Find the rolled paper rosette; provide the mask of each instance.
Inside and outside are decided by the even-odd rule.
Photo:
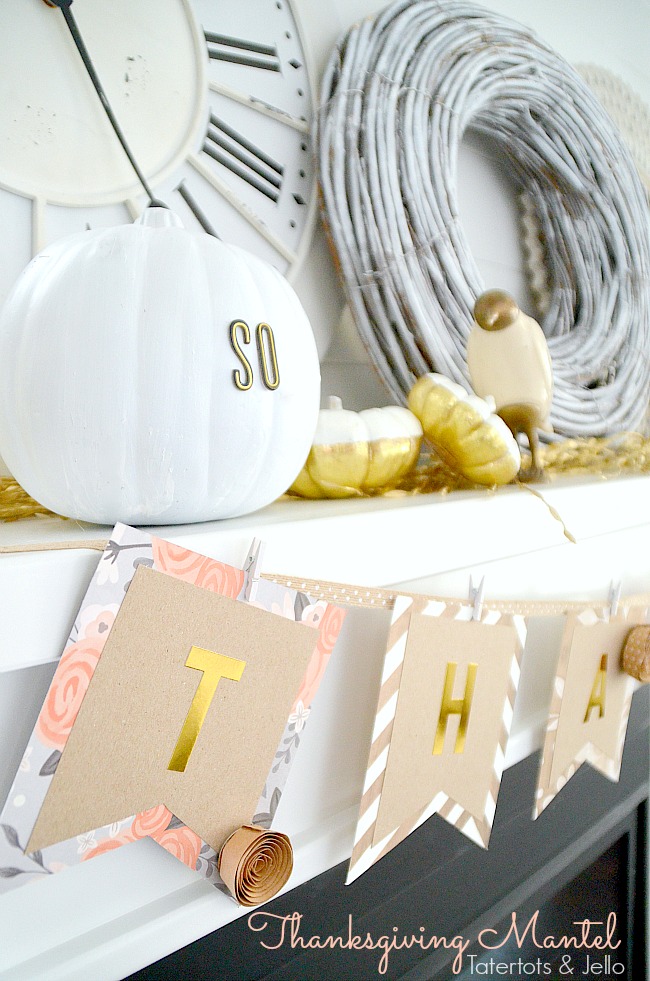
[[[253,826],[242,826],[227,839],[219,853],[218,870],[222,880],[237,903],[243,906],[255,906],[265,903],[275,896],[289,879],[293,866],[293,852],[290,840],[285,834]]]
[[[631,630],[627,637],[622,651],[621,664],[623,670],[637,680],[643,683],[650,683],[650,625],[638,625]]]

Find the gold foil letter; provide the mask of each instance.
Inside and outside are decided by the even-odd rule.
[[[273,332],[269,324],[262,322],[257,325],[257,342],[261,369],[264,383],[267,388],[271,390],[278,389],[280,382],[280,378]],[[270,378],[264,334],[268,339],[268,352],[272,368],[273,380]]]
[[[185,666],[204,672],[196,691],[168,766],[169,770],[184,772],[221,677],[239,682],[247,662],[193,646],[185,662]]]
[[[603,718],[605,714],[605,703],[608,657],[606,653],[601,656],[599,669],[597,670],[585,714],[584,723],[588,722],[590,718],[590,713],[593,708],[598,708],[599,718]]]
[[[251,366],[241,348],[237,333],[238,329],[243,331],[243,343],[249,344],[251,338],[250,333],[250,329],[246,323],[242,321],[233,321],[230,326],[230,338],[231,344],[245,371],[244,377],[239,369],[233,370],[233,378],[235,386],[241,391],[247,391],[252,387],[253,381],[253,375]]]
[[[448,662],[445,678],[441,709],[437,726],[432,755],[439,755],[443,753],[445,736],[449,715],[460,715],[460,720],[454,750],[455,755],[463,753],[464,749],[478,665],[474,663],[470,663],[467,668],[467,679],[463,699],[453,699],[453,693],[456,671],[458,666],[456,662]]]

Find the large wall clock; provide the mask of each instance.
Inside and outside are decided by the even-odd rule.
[[[155,193],[179,214],[187,228],[210,233],[261,255],[291,279],[295,277],[308,248],[314,221],[315,180],[310,132],[313,103],[313,75],[290,0],[75,0],[72,10],[112,106],[134,154]],[[74,231],[131,221],[147,201],[105,115],[60,12],[42,0],[21,0],[20,4],[3,4],[0,16],[0,303],[29,259],[50,242]]]

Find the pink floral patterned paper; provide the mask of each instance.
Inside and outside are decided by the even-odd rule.
[[[183,863],[195,869],[215,885],[223,887],[216,868],[217,857],[213,849],[162,805],[26,856],[23,849],[29,838],[92,676],[135,570],[140,564],[245,603],[245,572],[122,524],[116,526],[92,579],[57,668],[0,819],[0,892],[43,875],[48,875],[144,837],[151,837]],[[314,650],[252,820],[260,826],[270,828],[312,705],[344,618],[344,611],[323,601],[313,601],[305,593],[263,580],[258,581],[254,605],[281,616],[314,626],[317,635]]]

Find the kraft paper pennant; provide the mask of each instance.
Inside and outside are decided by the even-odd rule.
[[[162,804],[217,851],[235,829],[251,819],[314,645],[312,629],[141,566],[137,569],[96,668],[26,847],[30,853]],[[110,746],[110,760],[97,766]]]
[[[478,621],[472,620],[472,606],[421,597],[399,596],[395,601],[365,783],[347,882],[354,880],[436,812],[478,844],[487,848],[494,817],[519,676],[526,630],[524,617],[486,610]]]
[[[615,617],[610,617],[608,609],[598,610],[591,608],[569,615],[566,622],[559,656],[541,761],[533,817],[537,819],[584,762],[588,762],[612,781],[618,781],[632,696],[638,684],[621,667],[621,656],[626,639],[633,627],[646,621],[646,608],[621,608]]]
[[[123,525],[118,525],[99,563],[62,656],[0,820],[0,890],[21,884],[148,836],[218,886],[217,853],[223,842],[243,823],[269,828],[316,692],[345,614],[339,609],[296,590],[262,580],[257,583],[254,602],[247,602],[244,572]]]

